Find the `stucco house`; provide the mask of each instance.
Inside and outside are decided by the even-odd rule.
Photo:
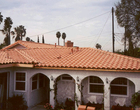
[[[73,43],[69,41],[67,42],[65,47],[61,46],[43,44],[31,42],[23,41],[19,41],[15,43],[0,50],[0,100],[1,102],[13,96],[13,94],[22,94],[27,102],[28,107],[32,107],[41,102],[48,101],[53,107],[55,104],[54,96],[55,98],[54,87],[55,82],[57,79],[57,99],[59,103],[65,103],[66,98],[70,98],[74,101],[75,93],[80,105],[81,102],[87,103],[88,102],[102,103],[102,100],[104,100],[104,106],[105,110],[110,110],[111,106],[119,104],[128,106],[131,105],[131,98],[134,93],[140,90],[140,59],[108,52],[92,48],[73,47]],[[74,107],[77,109],[77,106]]]

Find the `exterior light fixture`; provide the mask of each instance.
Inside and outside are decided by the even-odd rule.
[[[79,82],[79,77],[77,75],[77,82]]]
[[[53,81],[53,76],[50,77],[51,81]]]
[[[106,82],[108,85],[108,78],[106,78]]]

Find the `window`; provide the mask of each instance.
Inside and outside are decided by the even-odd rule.
[[[39,88],[44,87],[44,78],[45,78],[43,74],[39,74]]]
[[[114,80],[113,80],[111,84],[111,94],[120,95],[127,95],[127,89],[128,83],[126,78],[118,78]]]
[[[94,76],[90,76],[89,79],[89,93],[103,93],[103,89],[104,85],[103,87],[103,81],[99,78]]]
[[[45,86],[44,81],[45,83],[45,76],[42,74],[36,74],[36,75],[32,77],[32,90],[38,89],[44,87]]]
[[[37,83],[38,75],[34,75],[36,76],[33,76],[32,81],[32,90],[38,89],[37,88]]]
[[[68,75],[63,75],[61,76],[62,80],[72,80],[72,77]]]
[[[26,79],[25,75],[26,77],[25,73],[20,72],[16,72],[16,79],[15,86],[15,90],[21,90],[25,91],[25,84]]]

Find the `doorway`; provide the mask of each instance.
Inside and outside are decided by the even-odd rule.
[[[7,75],[8,77],[7,73],[0,73],[0,108],[3,108],[1,109],[5,108],[7,99],[8,97],[8,86],[7,83],[8,85],[7,80]]]

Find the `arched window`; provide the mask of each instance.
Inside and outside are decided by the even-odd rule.
[[[91,76],[89,78],[89,93],[103,93],[103,89],[104,87],[103,82],[99,77]]]
[[[41,74],[37,74],[33,76],[32,79],[32,90],[38,89],[44,87],[45,85],[45,75]]]
[[[114,79],[111,83],[111,94],[118,95],[127,95],[128,81],[126,78],[118,78]]]

